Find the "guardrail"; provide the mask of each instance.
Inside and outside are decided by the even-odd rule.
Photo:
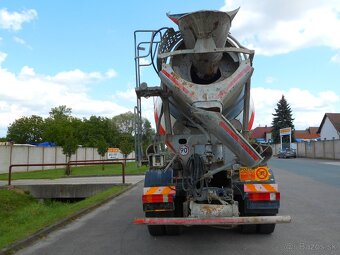
[[[90,160],[84,161],[86,160],[80,161],[70,161],[66,163],[54,163],[34,164],[12,164],[9,166],[8,177],[8,186],[12,185],[11,184],[12,174],[12,168],[15,167],[20,167],[39,166],[65,166],[84,165],[118,165],[118,164],[122,166],[122,183],[125,184],[125,166],[124,162],[117,162],[117,160],[125,160],[123,159],[110,159],[108,160]]]

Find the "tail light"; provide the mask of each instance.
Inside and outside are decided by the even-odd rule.
[[[262,193],[248,193],[248,199],[251,201],[279,201],[280,199],[280,192],[264,192]]]

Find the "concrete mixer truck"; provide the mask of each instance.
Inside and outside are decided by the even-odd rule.
[[[178,32],[171,28],[162,28],[158,30],[138,30],[134,32],[135,44],[136,88],[137,104],[135,108],[136,122],[135,136],[136,142],[136,156],[139,163],[146,157],[150,166],[145,175],[142,203],[146,218],[136,218],[133,223],[147,225],[150,235],[179,234],[183,226],[200,225],[221,225],[231,227],[238,226],[245,233],[254,232],[269,234],[274,231],[276,223],[287,223],[291,221],[290,216],[278,216],[280,201],[280,193],[272,171],[266,163],[272,155],[271,146],[249,143],[249,134],[254,118],[254,109],[250,95],[250,82],[253,71],[253,62],[254,52],[241,45],[229,32],[232,21],[239,9],[228,12],[206,10],[181,14],[166,14],[179,27]],[[156,131],[153,143],[143,152],[142,147],[141,103],[143,97],[154,97],[154,112]],[[146,67],[154,68],[160,80],[160,85],[150,86],[141,78]]]

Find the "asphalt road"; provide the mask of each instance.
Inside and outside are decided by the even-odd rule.
[[[270,163],[274,171],[281,193],[281,215],[291,215],[293,220],[290,224],[278,224],[274,233],[270,235],[244,235],[235,230],[210,227],[186,227],[181,236],[164,236],[155,238],[149,235],[145,226],[132,225],[133,218],[143,216],[141,201],[142,183],[134,188],[87,215],[73,222],[62,229],[52,233],[42,240],[16,254],[139,254],[172,254],[253,254],[340,254],[340,166],[339,162],[300,159],[273,159]]]

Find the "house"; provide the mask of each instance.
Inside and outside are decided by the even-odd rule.
[[[251,131],[251,138],[255,140],[257,142],[262,143],[266,143],[270,142],[272,138],[272,134],[271,133],[273,129],[274,128],[270,127],[264,126],[266,127],[257,127]]]
[[[320,140],[320,134],[317,133],[318,129],[318,127],[310,127],[305,130],[295,130],[294,133],[295,138],[296,142],[306,142]]]
[[[327,140],[340,139],[340,113],[325,113],[325,114],[319,127],[317,133],[321,135],[320,136],[321,140]]]

